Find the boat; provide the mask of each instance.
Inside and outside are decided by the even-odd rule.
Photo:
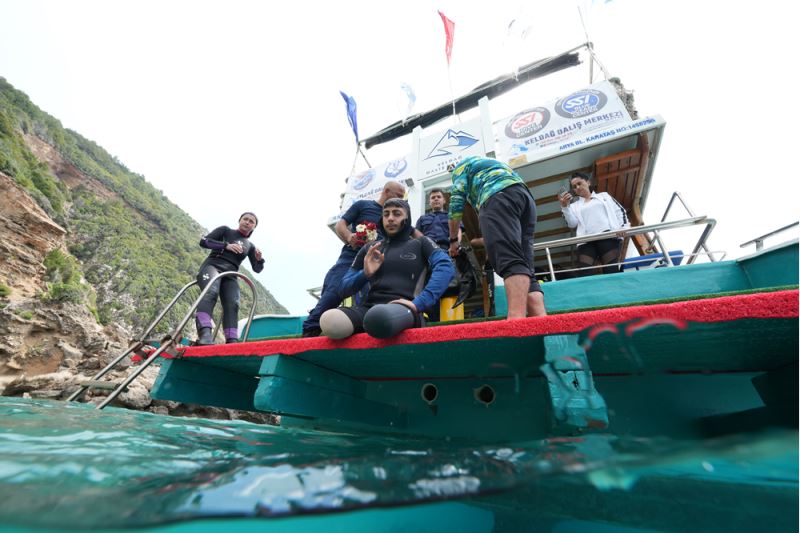
[[[402,433],[417,436],[458,438],[500,443],[595,430],[645,436],[659,435],[704,436],[706,431],[740,431],[743,423],[796,425],[797,362],[797,260],[797,245],[791,243],[737,260],[544,283],[550,316],[510,321],[471,322],[405,331],[391,340],[378,340],[362,334],[340,342],[325,338],[256,340],[232,345],[189,347],[163,362],[152,394],[154,398],[281,414],[282,424],[336,430]],[[588,310],[574,310],[575,293],[588,293]]]
[[[717,222],[707,216],[695,216],[677,192],[673,197],[688,211],[688,218],[645,224],[641,216],[666,122],[659,116],[631,117],[619,84],[604,80],[563,96],[549,104],[530,107],[492,122],[487,97],[545,73],[578,63],[578,49],[522,67],[517,78],[495,79],[455,102],[457,111],[477,105],[481,115],[452,128],[427,134],[420,125],[432,125],[443,115],[442,107],[393,125],[366,140],[366,147],[411,132],[413,154],[351,177],[342,205],[379,192],[386,179],[409,180],[411,206],[422,211],[428,189],[447,184],[446,166],[474,153],[504,158],[522,175],[534,195],[539,213],[535,239],[537,274],[542,278],[548,317],[499,322],[505,311],[504,287],[488,282],[472,307],[487,318],[406,331],[391,340],[379,340],[362,333],[346,340],[293,338],[301,323],[298,317],[261,317],[247,323],[242,344],[180,347],[160,352],[161,371],[152,391],[153,398],[280,414],[283,425],[502,443],[596,430],[621,434],[695,436],[740,429],[743,424],[797,426],[798,250],[797,240],[728,262],[708,249],[708,238]],[[622,274],[573,278],[573,245],[602,236],[571,237],[558,209],[557,188],[576,169],[595,173],[599,190],[608,190],[626,207],[633,223],[625,238],[639,252],[624,261]],[[691,251],[671,250],[665,243],[670,229],[696,227],[700,234]],[[467,235],[480,236],[474,211],[464,217]]]
[[[548,316],[506,321],[503,285],[490,273],[477,297],[465,302],[465,315],[478,317],[409,330],[384,341],[360,334],[344,340],[298,337],[301,316],[247,317],[240,343],[208,346],[184,346],[183,330],[193,314],[193,307],[171,333],[150,344],[145,339],[164,313],[121,356],[139,356],[141,365],[98,407],[104,407],[152,362],[161,367],[150,395],[157,399],[279,414],[283,428],[317,431],[319,435],[386,436],[497,448],[498,455],[529,442],[574,442],[576,447],[592,445],[591,437],[667,438],[681,442],[785,431],[796,440],[798,413],[798,240],[781,243],[729,261],[707,243],[716,223],[711,216],[694,214],[678,192],[660,221],[648,224],[641,218],[666,123],[660,116],[637,117],[629,112],[620,86],[607,80],[569,92],[545,105],[529,105],[500,120],[493,120],[488,98],[537,76],[580,63],[578,49],[522,67],[518,76],[495,79],[454,102],[390,126],[365,141],[368,146],[410,133],[412,153],[350,177],[342,206],[380,190],[384,179],[408,180],[411,208],[421,213],[428,189],[448,184],[447,165],[471,154],[489,155],[507,161],[524,177],[536,200],[539,217],[535,238],[535,266],[544,290]],[[698,523],[764,523],[773,508],[796,509],[797,480],[776,484],[765,481],[740,484],[713,474],[711,464],[699,472],[679,469],[673,456],[633,493],[606,489],[630,487],[630,478],[593,471],[592,487],[549,486],[547,480],[476,502],[469,509],[491,510],[508,530],[523,530],[531,509],[557,509],[574,518],[669,530],[684,529],[688,515]],[[588,169],[626,207],[633,224],[626,232],[627,254],[619,274],[575,277],[572,254],[575,244],[599,236],[572,237],[558,213],[556,194],[568,173]],[[459,113],[475,106],[480,115],[453,128],[429,131],[452,105]],[[670,231],[692,227],[699,235],[689,249],[669,246]],[[466,235],[479,236],[475,214],[465,215]],[[571,106],[577,117],[558,116],[557,106]],[[745,500],[761,502],[755,515],[739,503]],[[673,204],[686,210],[685,218],[668,217]],[[482,262],[481,249],[474,249],[476,263]],[[663,512],[667,502],[675,505],[675,512]],[[593,121],[600,111],[610,120]],[[579,50],[594,57],[588,45]],[[620,512],[627,505],[637,513]],[[506,138],[494,139],[500,129]]]

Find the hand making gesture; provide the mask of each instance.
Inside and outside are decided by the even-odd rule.
[[[384,255],[380,250],[381,242],[376,242],[371,245],[366,253],[364,260],[364,272],[367,278],[370,278],[379,270],[383,263],[384,259]]]

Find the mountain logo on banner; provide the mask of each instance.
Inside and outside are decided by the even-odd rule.
[[[462,152],[479,141],[475,136],[463,131],[455,131],[448,129],[442,136],[425,159],[431,159],[437,157],[453,155]]]
[[[360,190],[364,188],[372,181],[375,176],[375,171],[371,169],[355,176],[355,180],[353,186],[353,190]]]
[[[533,135],[545,127],[550,122],[550,114],[549,110],[543,107],[537,107],[528,109],[514,115],[507,123],[505,129],[506,136],[513,139],[519,139]]]
[[[407,162],[405,158],[394,160],[387,164],[386,168],[384,172],[384,176],[388,178],[394,178],[400,175],[408,166]]]
[[[608,100],[606,95],[602,91],[591,89],[585,89],[572,94],[557,101],[555,108],[556,112],[561,116],[567,118],[579,118],[593,114],[599,111],[604,107]]]

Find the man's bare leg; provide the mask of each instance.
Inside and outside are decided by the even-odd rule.
[[[545,316],[547,315],[544,302],[544,297],[543,293],[537,291],[527,293],[527,313],[529,317],[538,316]]]
[[[507,319],[526,318],[527,297],[530,284],[530,278],[528,275],[516,274],[508,276],[504,279],[504,283],[507,299],[508,306]]]

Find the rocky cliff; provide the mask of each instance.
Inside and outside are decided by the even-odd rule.
[[[205,255],[196,241],[206,231],[156,189],[94,143],[61,126],[57,120],[38,109],[28,98],[0,77],[0,389],[4,395],[28,395],[61,399],[127,347],[134,334],[142,330],[185,283],[191,280]],[[255,417],[217,409],[194,408],[169,402],[153,402],[147,393],[158,369],[148,369],[118,401],[132,408],[174,413],[222,417]],[[257,280],[257,313],[283,313],[287,312]],[[185,305],[166,318],[160,332],[171,329],[186,310]],[[167,242],[180,243],[168,259],[157,251]],[[112,378],[119,379],[129,371],[130,361],[124,361]],[[241,307],[248,308],[251,300],[245,290]],[[89,392],[89,401],[99,401]],[[197,292],[187,295],[190,302]]]

